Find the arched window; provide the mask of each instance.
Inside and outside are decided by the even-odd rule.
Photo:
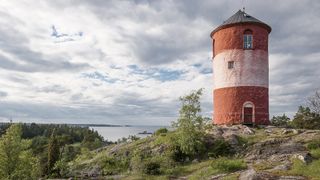
[[[244,49],[252,49],[253,47],[253,37],[252,33],[253,34],[251,30],[249,29],[248,29],[244,31],[244,33],[243,37],[244,41],[243,40],[244,44]]]

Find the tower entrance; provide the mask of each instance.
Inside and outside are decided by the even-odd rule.
[[[249,102],[245,102],[247,103],[244,103],[242,113],[242,120],[243,124],[253,124],[254,122],[254,107],[253,103]]]

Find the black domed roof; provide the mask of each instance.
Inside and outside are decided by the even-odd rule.
[[[263,22],[255,18],[248,14],[243,11],[240,10],[237,12],[232,16],[225,21],[218,27],[213,31],[212,30],[211,36],[217,31],[224,28],[228,27],[235,24],[250,23],[258,24],[262,25],[267,29],[270,34],[271,30],[271,27]]]

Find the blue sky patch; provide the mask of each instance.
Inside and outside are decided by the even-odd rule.
[[[136,65],[128,65],[128,67],[131,71],[131,73],[147,76],[147,78],[152,78],[163,82],[167,81],[171,81],[176,80],[180,78],[182,74],[186,73],[182,71],[181,71],[165,69],[161,68],[157,68],[143,69],[139,67]]]
[[[118,82],[118,79],[109,77],[107,74],[105,75],[99,72],[96,71],[92,73],[82,73],[82,77],[86,78],[99,80],[105,82],[112,84],[116,82],[117,80]]]

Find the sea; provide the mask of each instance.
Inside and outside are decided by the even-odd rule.
[[[137,136],[141,138],[144,138],[151,135],[149,134],[138,134],[141,133],[145,132],[149,133],[153,133],[160,128],[166,128],[170,130],[171,128],[168,126],[123,126],[119,127],[88,127],[98,132],[100,135],[104,137],[104,140],[115,142],[119,139],[121,139],[124,137],[126,138],[133,135]]]

